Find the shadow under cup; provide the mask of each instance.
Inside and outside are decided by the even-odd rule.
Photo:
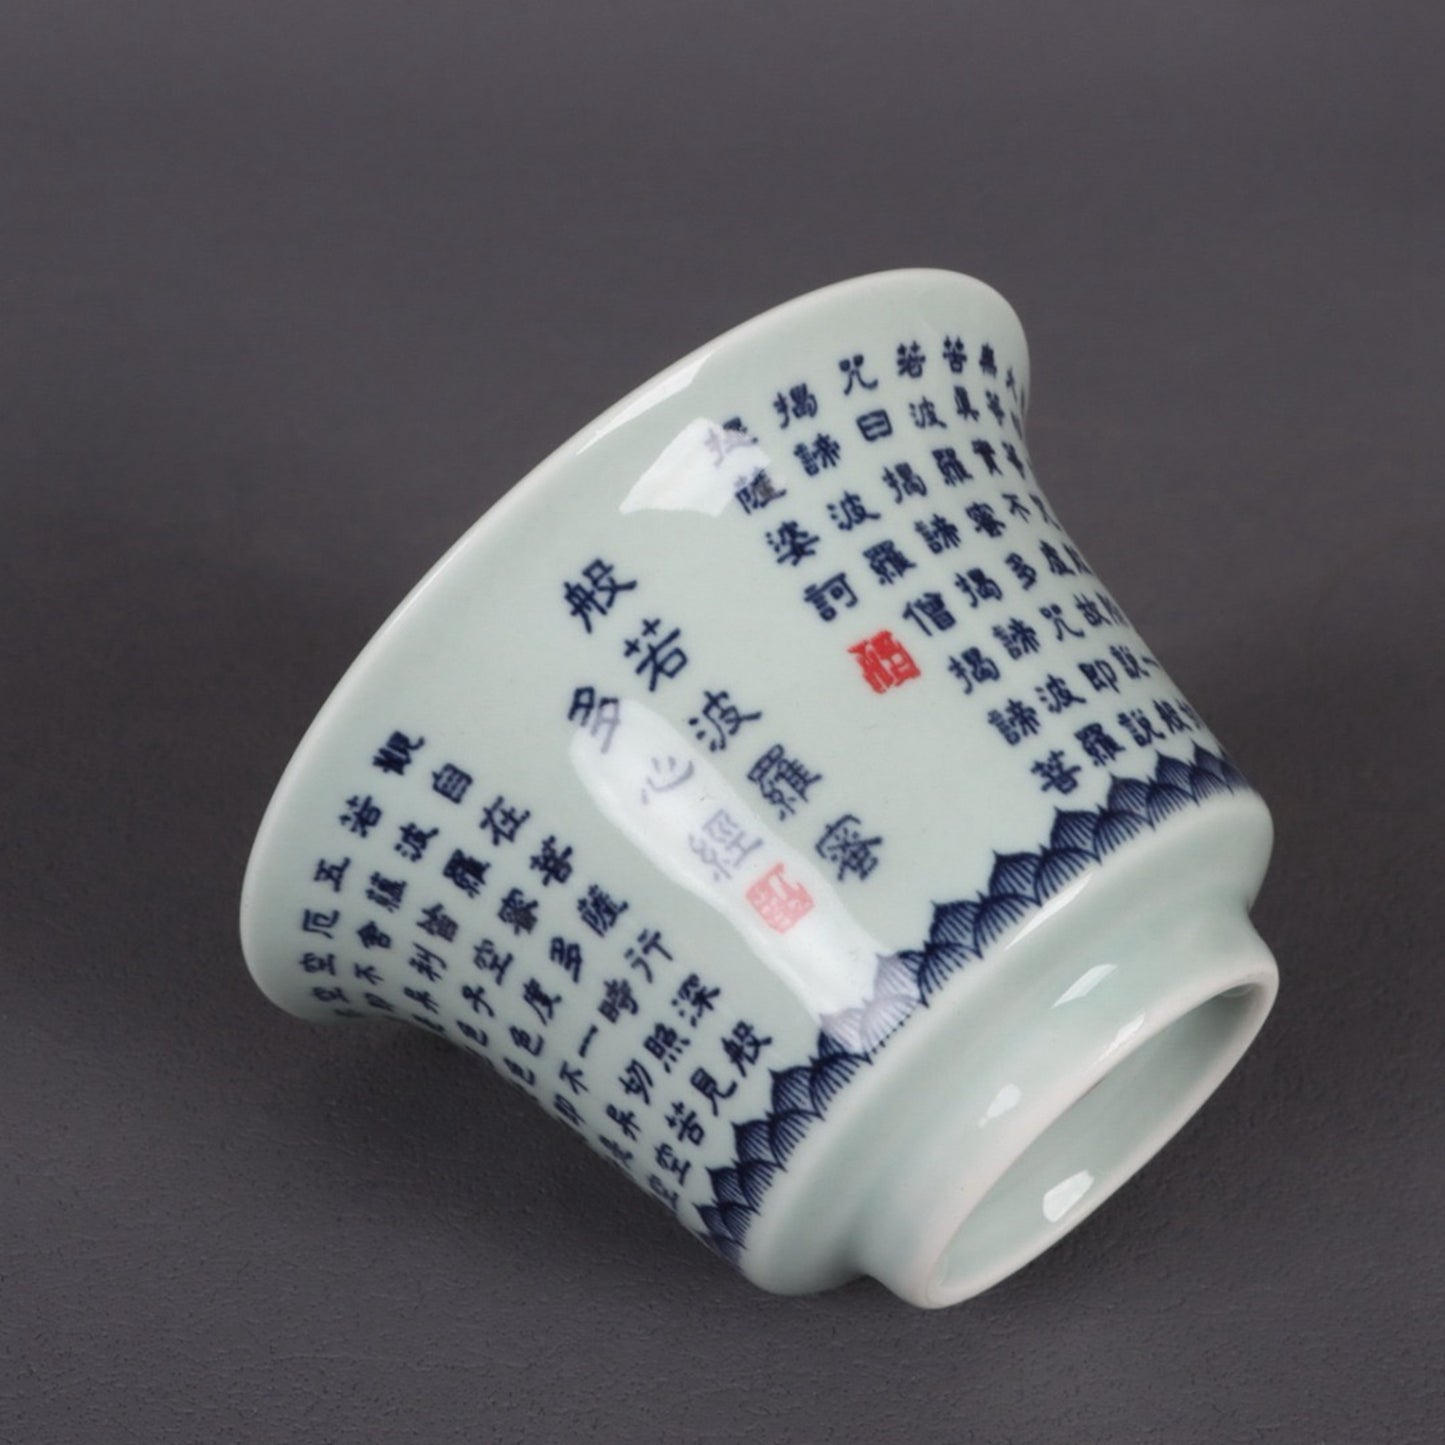
[[[941,271],[900,271],[844,282],[771,311],[681,360],[579,433],[515,487],[440,561],[370,643],[322,708],[279,784],[253,849],[242,900],[242,945],[260,988],[300,1017],[411,1023],[478,1053],[760,1285],[783,1292],[819,1289],[868,1272],[915,1304],[945,1305],[994,1284],[1080,1221],[1180,1128],[1241,1055],[1273,1002],[1277,971],[1246,919],[1272,843],[1268,813],[1065,533],[1035,480],[1023,434],[1030,370],[1022,330],[1008,304],[982,283]]]

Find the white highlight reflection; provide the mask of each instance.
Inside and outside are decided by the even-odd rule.
[[[761,444],[746,434],[701,417],[686,423],[633,485],[618,509],[624,514],[644,510],[689,510],[719,516],[747,483],[771,463]]]
[[[1094,1177],[1088,1170],[1082,1170],[1055,1185],[1043,1195],[1042,1210],[1049,1222],[1056,1223],[1081,1200],[1095,1181]]]
[[[569,746],[569,759],[581,782],[608,819],[665,875],[719,912],[738,931],[749,949],[779,977],[826,1030],[848,1046],[863,1051],[876,1046],[917,1004],[916,984],[910,972],[856,921],[825,874],[764,821],[709,760],[668,722],[637,700],[620,700],[604,725],[579,725]]]
[[[1059,996],[1051,1007],[1057,1007],[1084,997],[1116,970],[1116,964],[1100,964],[1090,968],[1083,974]]]
[[[1010,1111],[1021,1101],[1022,1093],[1016,1084],[1007,1084],[1000,1089],[979,1121],[979,1128]]]

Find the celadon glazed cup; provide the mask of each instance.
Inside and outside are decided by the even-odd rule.
[[[770,311],[704,346],[631,394],[546,459],[457,542],[384,625],[328,699],[279,783],[252,853],[241,906],[244,953],[262,991],[302,1019],[406,1021],[478,1053],[759,1285],[781,1292],[819,1291],[866,1272],[916,1305],[946,1306],[1000,1281],[1077,1225],[1158,1150],[1214,1090],[1256,1034],[1276,994],[1276,966],[1246,917],[1271,850],[1270,815],[1059,524],[1032,471],[1023,431],[1030,370],[1022,328],[1007,302],[981,282],[940,270],[901,270],[835,284]]]

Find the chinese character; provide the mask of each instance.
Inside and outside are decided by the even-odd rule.
[[[891,540],[883,540],[864,549],[863,554],[877,578],[883,585],[890,585],[905,572],[912,569],[915,564],[903,554]]]
[[[786,489],[777,487],[770,475],[763,468],[758,468],[751,475],[736,484],[734,494],[745,514],[750,515],[761,510],[771,502],[787,495]]]
[[[896,640],[890,630],[886,629],[848,648],[849,652],[856,657],[864,678],[875,692],[881,693],[921,675],[919,669],[904,645]]]
[[[1036,734],[1039,729],[1038,713],[1034,708],[1017,699],[1009,699],[1002,710],[991,710],[987,715],[987,719],[999,732],[1010,745],[1017,745],[1024,737]]]
[[[859,495],[850,491],[845,491],[839,501],[827,503],[827,510],[830,518],[841,531],[847,532],[868,519],[877,520],[880,514],[869,511]]]
[[[504,982],[506,973],[514,960],[512,954],[502,954],[492,940],[484,938],[473,949],[473,963],[481,971],[492,974],[500,985]]]
[[[856,605],[857,599],[844,573],[839,572],[819,583],[811,584],[803,590],[803,597],[817,612],[823,621],[832,621],[837,615],[838,607],[851,608]]]
[[[961,338],[946,336],[942,344],[942,354],[951,372],[957,374],[963,372],[967,359],[965,345]]]
[[[372,761],[374,766],[386,773],[401,775],[412,760],[412,754],[422,747],[425,740],[420,737],[413,741],[407,738],[405,734],[398,731],[392,733],[386,742],[379,748]]]
[[[1148,715],[1139,709],[1130,709],[1117,714],[1118,722],[1123,726],[1137,746],[1144,747],[1155,741],[1163,741],[1163,735],[1157,731]]]
[[[1092,627],[1108,626],[1113,624],[1105,616],[1096,598],[1092,598],[1084,594],[1075,594],[1073,600],[1078,611],[1085,622]]]
[[[855,383],[867,390],[875,389],[878,384],[876,379],[870,381],[864,377],[862,370],[864,359],[862,353],[856,353],[851,356],[839,359],[838,368],[847,378],[847,384],[843,393],[844,397],[851,394]]]
[[[1046,541],[1040,541],[1039,550],[1052,574],[1058,576],[1074,576],[1073,570],[1067,565],[1054,547]]]
[[[577,1049],[579,1057],[585,1058],[592,1042],[599,1030],[599,1026],[594,1023],[590,1023],[582,1042]]]
[[[607,755],[615,732],[620,722],[620,698],[613,696],[598,696],[595,688],[589,685],[574,688],[567,718],[600,743],[600,753]]]
[[[1040,615],[1053,624],[1055,631],[1055,640],[1060,641],[1064,640],[1066,634],[1081,639],[1085,634],[1073,627],[1064,616],[1062,608],[1059,604],[1047,604],[1040,607]]]
[[[534,1036],[527,1030],[514,1026],[509,1027],[509,1035],[514,1046],[524,1053],[534,1058],[538,1058],[542,1055],[545,1045],[545,1038],[541,1034]]]
[[[646,976],[649,983],[653,983],[653,973],[646,959],[655,953],[671,962],[674,957],[661,941],[661,934],[656,930],[644,929],[639,932],[634,943],[625,949],[625,957],[632,968],[640,969]]]
[[[502,900],[498,914],[499,920],[511,927],[515,935],[533,932],[537,921],[537,901],[527,899],[519,887],[513,887]]]
[[[640,1096],[644,1104],[650,1105],[651,1099],[650,1091],[654,1087],[652,1078],[647,1068],[634,1059],[629,1061],[626,1070],[619,1078],[624,1094]]]
[[[748,780],[758,786],[764,798],[777,809],[780,820],[791,816],[797,805],[807,802],[807,789],[821,780],[821,774],[812,774],[798,759],[787,756],[781,743],[771,746],[753,765],[747,774]]]
[[[1017,493],[1011,492],[1003,492],[1002,494],[1009,504],[1009,515],[1024,521],[1029,521],[1032,515],[1027,506],[1023,504]]]
[[[992,628],[993,634],[1004,647],[1011,659],[1018,660],[1027,654],[1038,652],[1038,640],[1036,630],[1018,618],[1010,618],[1006,625],[997,625]]]
[[[524,1067],[511,1058],[503,1058],[502,1062],[520,1084],[527,1086],[533,1086],[536,1082],[536,1075],[532,1070]]]
[[[1001,468],[999,468],[995,459],[995,450],[991,443],[981,438],[973,441],[971,445],[972,452],[984,462],[989,475],[1001,475]]]
[[[678,987],[671,1002],[675,1012],[691,1026],[696,1027],[704,1014],[713,1010],[721,989],[717,987],[706,987],[698,975],[692,972]]]
[[[1077,776],[1081,769],[1077,766],[1065,765],[1063,752],[1055,748],[1043,758],[1032,764],[1031,769],[1041,780],[1041,791],[1055,790],[1065,794],[1072,792],[1077,787]]]
[[[1005,418],[1004,413],[998,393],[989,389],[985,394],[987,407],[1001,427]]]
[[[893,493],[895,502],[901,504],[906,494],[922,496],[927,494],[926,483],[910,464],[901,461],[895,467],[883,469],[882,479]]]
[[[465,854],[455,849],[443,869],[443,876],[454,884],[469,897],[477,897],[484,883],[490,864]]]
[[[1084,703],[1084,699],[1072,692],[1065,679],[1051,673],[1046,676],[1044,683],[1036,687],[1036,694],[1051,714],[1058,714],[1070,706]]]
[[[711,868],[713,881],[718,882],[730,879],[749,854],[762,845],[761,837],[750,838],[725,809],[718,809],[712,813],[703,825],[701,837],[689,834],[689,845],[694,854]]]
[[[545,1025],[551,1022],[557,1005],[561,1000],[562,995],[548,995],[535,978],[529,978],[524,985],[522,997],[523,1002],[533,1009],[541,1024]]]
[[[626,1138],[633,1141],[638,1139],[638,1126],[634,1110],[619,1110],[614,1104],[607,1104],[606,1109],[607,1116],[621,1130]]]
[[[362,928],[357,931],[358,937],[366,949],[380,948],[389,949],[392,941],[390,936],[381,930],[375,922],[369,920]]]
[[[417,925],[424,932],[448,942],[454,941],[458,926],[456,921],[444,912],[442,904],[438,903],[423,911]]]
[[[646,806],[654,795],[677,788],[693,777],[695,769],[690,760],[684,765],[671,755],[667,755],[664,761],[655,756],[650,758],[650,771],[644,780],[640,800]]]
[[[1119,689],[1117,674],[1114,668],[1107,660],[1101,658],[1079,664],[1079,669],[1096,693],[1108,690],[1118,693]]]
[[[1120,645],[1113,645],[1109,649],[1111,655],[1117,660],[1126,676],[1135,680],[1143,679],[1148,672],[1150,659],[1139,659],[1130,648]]]
[[[1033,492],[1029,494],[1044,521],[1056,527],[1058,526],[1057,519],[1053,518],[1048,511],[1041,496]]]
[[[964,684],[965,695],[971,695],[975,684],[1000,679],[1000,673],[997,663],[985,655],[977,648],[971,648],[951,658],[948,664],[949,671]]]
[[[370,878],[365,898],[390,912],[395,912],[399,909],[406,886],[405,881],[386,878],[374,872]]]
[[[347,799],[348,812],[340,816],[339,821],[352,832],[362,837],[369,836],[370,831],[381,819],[382,811],[369,794],[361,797],[354,796]]]
[[[967,420],[976,420],[980,419],[980,414],[972,405],[967,389],[961,385],[955,385],[953,389],[956,413]]]
[[[580,972],[583,962],[583,956],[580,944],[565,939],[559,936],[552,936],[549,947],[549,957],[551,961],[561,966],[575,982],[580,982]]]
[[[866,441],[872,442],[892,435],[891,419],[886,409],[878,408],[859,415],[856,420],[860,433]]]
[[[764,533],[778,563],[796,566],[803,560],[814,555],[820,539],[817,535],[810,533],[796,521],[783,521],[776,530]]]
[[[349,857],[337,863],[330,863],[323,859],[318,861],[313,879],[314,882],[322,882],[330,884],[334,893],[339,893],[342,889],[344,877],[351,861]]]
[[[564,884],[569,880],[573,870],[571,845],[558,849],[555,835],[548,835],[541,843],[539,852],[530,857],[530,867],[541,874],[543,887],[549,886],[553,881]]]
[[[975,531],[995,539],[1005,531],[1005,524],[997,518],[991,506],[983,502],[975,502],[965,508],[965,514],[973,524]]]
[[[881,837],[863,838],[863,830],[856,815],[846,813],[827,826],[815,846],[815,852],[837,868],[837,878],[841,883],[851,872],[864,880],[875,870],[878,860],[874,851],[882,842]]]
[[[659,639],[656,635],[662,626],[659,618],[651,618],[644,621],[640,636],[628,639],[623,649],[624,655],[630,657],[642,654],[634,669],[636,675],[648,674],[648,691],[653,692],[662,678],[672,679],[687,665],[688,657],[685,651],[676,644],[681,630],[674,627],[666,636]]]
[[[996,365],[993,347],[986,344],[981,347],[979,360],[980,368],[987,375],[996,375]]]
[[[934,628],[940,631],[951,629],[955,624],[955,617],[948,609],[943,596],[937,592],[928,592],[910,602],[904,609],[903,615],[920,626],[925,635],[931,635]]]
[[[479,984],[461,986],[461,996],[469,1003],[474,1014],[484,1009],[490,1017],[495,1017],[495,1011],[486,999],[486,986]]]
[[[592,561],[583,570],[583,580],[579,582],[568,580],[563,583],[563,596],[568,606],[570,615],[582,621],[585,631],[590,634],[592,630],[592,615],[605,616],[611,611],[619,593],[636,588],[637,580],[621,581],[615,576],[613,565],[599,558]]]
[[[393,848],[396,853],[413,862],[420,861],[431,838],[439,831],[436,827],[426,831],[413,822],[401,825],[398,841]]]
[[[941,477],[946,486],[954,486],[973,478],[957,455],[956,448],[946,447],[933,450],[932,455],[939,469]]]
[[[757,440],[748,431],[740,417],[734,416],[723,422],[720,427],[710,424],[704,441],[712,455],[714,468],[719,466],[729,454],[740,448],[758,446]]]
[[[1027,477],[1026,469],[1014,444],[1004,440],[1002,446],[1008,460],[1021,477]],[[1015,428],[1018,429],[1017,418],[1014,419]]]
[[[302,918],[301,931],[320,935],[331,940],[334,936],[330,930],[337,926],[340,916],[340,909],[334,909],[330,911],[305,909]]]
[[[305,952],[300,959],[300,967],[308,974],[315,974],[324,973],[335,976],[335,958],[334,954],[321,955],[314,952]]]
[[[452,803],[460,803],[473,781],[472,775],[453,764],[447,763],[432,774],[432,790]]]
[[[1023,590],[1030,590],[1037,581],[1037,571],[1016,552],[1011,552],[1005,558],[1005,562],[1021,585]]]
[[[733,1081],[727,1090],[723,1091],[719,1083],[706,1069],[698,1067],[690,1077],[690,1084],[710,1103],[714,1117],[720,1115],[719,1102],[729,1099],[737,1090],[737,1081]]]
[[[662,1142],[655,1150],[655,1161],[665,1170],[675,1175],[681,1183],[685,1183],[692,1161],[685,1161],[675,1154],[670,1144]],[[668,1191],[664,1188],[653,1191],[670,1200],[676,1209],[676,1191]]]
[[[763,922],[775,932],[785,933],[814,908],[813,899],[804,885],[787,879],[782,862],[773,865],[747,889],[746,896],[748,901]]]
[[[643,1048],[662,1064],[665,1072],[670,1072],[673,1065],[690,1044],[690,1038],[682,1036],[670,1025],[658,1023],[653,1026],[652,1033],[643,1041]]]
[[[1115,624],[1122,625],[1127,625],[1127,618],[1123,612],[1109,595],[1102,592],[1095,593],[1098,598],[1101,606]]]
[[[586,893],[577,903],[577,911],[583,922],[598,936],[605,936],[630,905],[626,902],[619,902],[597,884],[590,884]]]
[[[969,568],[966,573],[957,573],[954,578],[955,584],[969,599],[970,609],[976,609],[981,602],[989,600],[1002,600],[1003,594],[998,584],[981,568]]]
[[[1122,754],[1123,748],[1100,723],[1088,723],[1074,734],[1084,752],[1096,766],[1106,766],[1116,757]]]
[[[373,965],[364,965],[357,963],[353,963],[353,976],[357,979],[375,985],[379,985],[381,981],[379,970]]]
[[[564,1060],[559,1067],[559,1076],[574,1094],[590,1091],[584,1080],[583,1071],[579,1068]]]
[[[674,1102],[665,1122],[667,1126],[673,1130],[679,1142],[691,1144],[695,1146],[704,1142],[705,1132],[695,1110],[688,1109],[681,1100]]]
[[[554,1094],[553,1107],[558,1115],[576,1128],[581,1128],[583,1123],[581,1114],[571,1100],[560,1093]]]
[[[806,383],[790,386],[787,396],[781,390],[775,396],[772,403],[780,418],[780,429],[787,429],[791,419],[801,419],[815,417],[818,412],[818,400]]]
[[[708,751],[713,753],[725,750],[730,739],[735,737],[744,723],[760,719],[762,715],[760,711],[744,713],[730,701],[730,692],[723,690],[718,692],[704,691],[704,706],[698,714],[688,719],[696,738],[707,743]]]
[[[810,476],[817,475],[821,470],[831,468],[837,465],[841,454],[840,444],[827,433],[818,433],[811,447],[801,441],[793,447],[793,452],[802,465],[806,474]]]
[[[739,1021],[733,1028],[730,1035],[722,1041],[722,1045],[725,1055],[742,1077],[746,1077],[747,1068],[757,1064],[763,1048],[773,1042],[772,1036],[760,1037],[751,1022]]]
[[[431,982],[438,981],[442,973],[446,971],[448,966],[445,959],[420,943],[412,942],[413,954],[408,960],[408,966]]]
[[[928,520],[919,520],[914,523],[915,530],[922,537],[931,553],[936,554],[958,546],[960,541],[960,533],[956,524],[950,519],[936,513]]]
[[[916,340],[906,345],[901,342],[897,348],[897,368],[899,376],[917,379],[922,376],[925,363],[925,357],[920,344]]]
[[[405,987],[403,991],[404,996],[417,1003],[429,1013],[438,1013],[438,1005],[433,995],[427,990]],[[412,1017],[418,1021],[425,1023],[426,1019],[414,1014]]]
[[[934,403],[931,399],[924,397],[915,402],[909,402],[909,412],[916,428],[923,429],[932,427],[945,428],[946,424],[937,414]]]
[[[1171,733],[1190,731],[1190,727],[1181,717],[1172,703],[1162,700],[1156,700],[1154,705],[1156,712],[1167,727]]]
[[[518,830],[531,817],[530,810],[520,810],[507,804],[504,795],[499,794],[493,802],[484,809],[479,822],[479,827],[490,832],[494,846],[515,841]]]
[[[625,979],[609,979],[604,982],[603,997],[597,1011],[610,1022],[616,1023],[623,1012],[637,1015],[639,1006],[629,981]]]

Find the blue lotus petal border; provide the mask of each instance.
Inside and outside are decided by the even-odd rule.
[[[987,886],[976,898],[935,904],[926,943],[880,962],[895,973],[900,964],[911,979],[918,1002],[926,1006],[948,978],[984,952],[1077,875],[1135,837],[1153,829],[1179,811],[1217,795],[1249,790],[1249,784],[1227,759],[1197,745],[1192,762],[1160,754],[1151,779],[1113,777],[1105,803],[1090,810],[1056,810],[1048,841],[1035,851],[997,855]],[[736,1264],[740,1262],[749,1229],[766,1194],[802,1138],[824,1117],[835,1098],[883,1047],[893,1029],[865,1053],[850,1049],[828,1033],[820,1033],[814,1055],[803,1065],[772,1071],[771,1107],[764,1116],[734,1126],[735,1158],[730,1165],[708,1171],[714,1200],[700,1207],[703,1241]]]

